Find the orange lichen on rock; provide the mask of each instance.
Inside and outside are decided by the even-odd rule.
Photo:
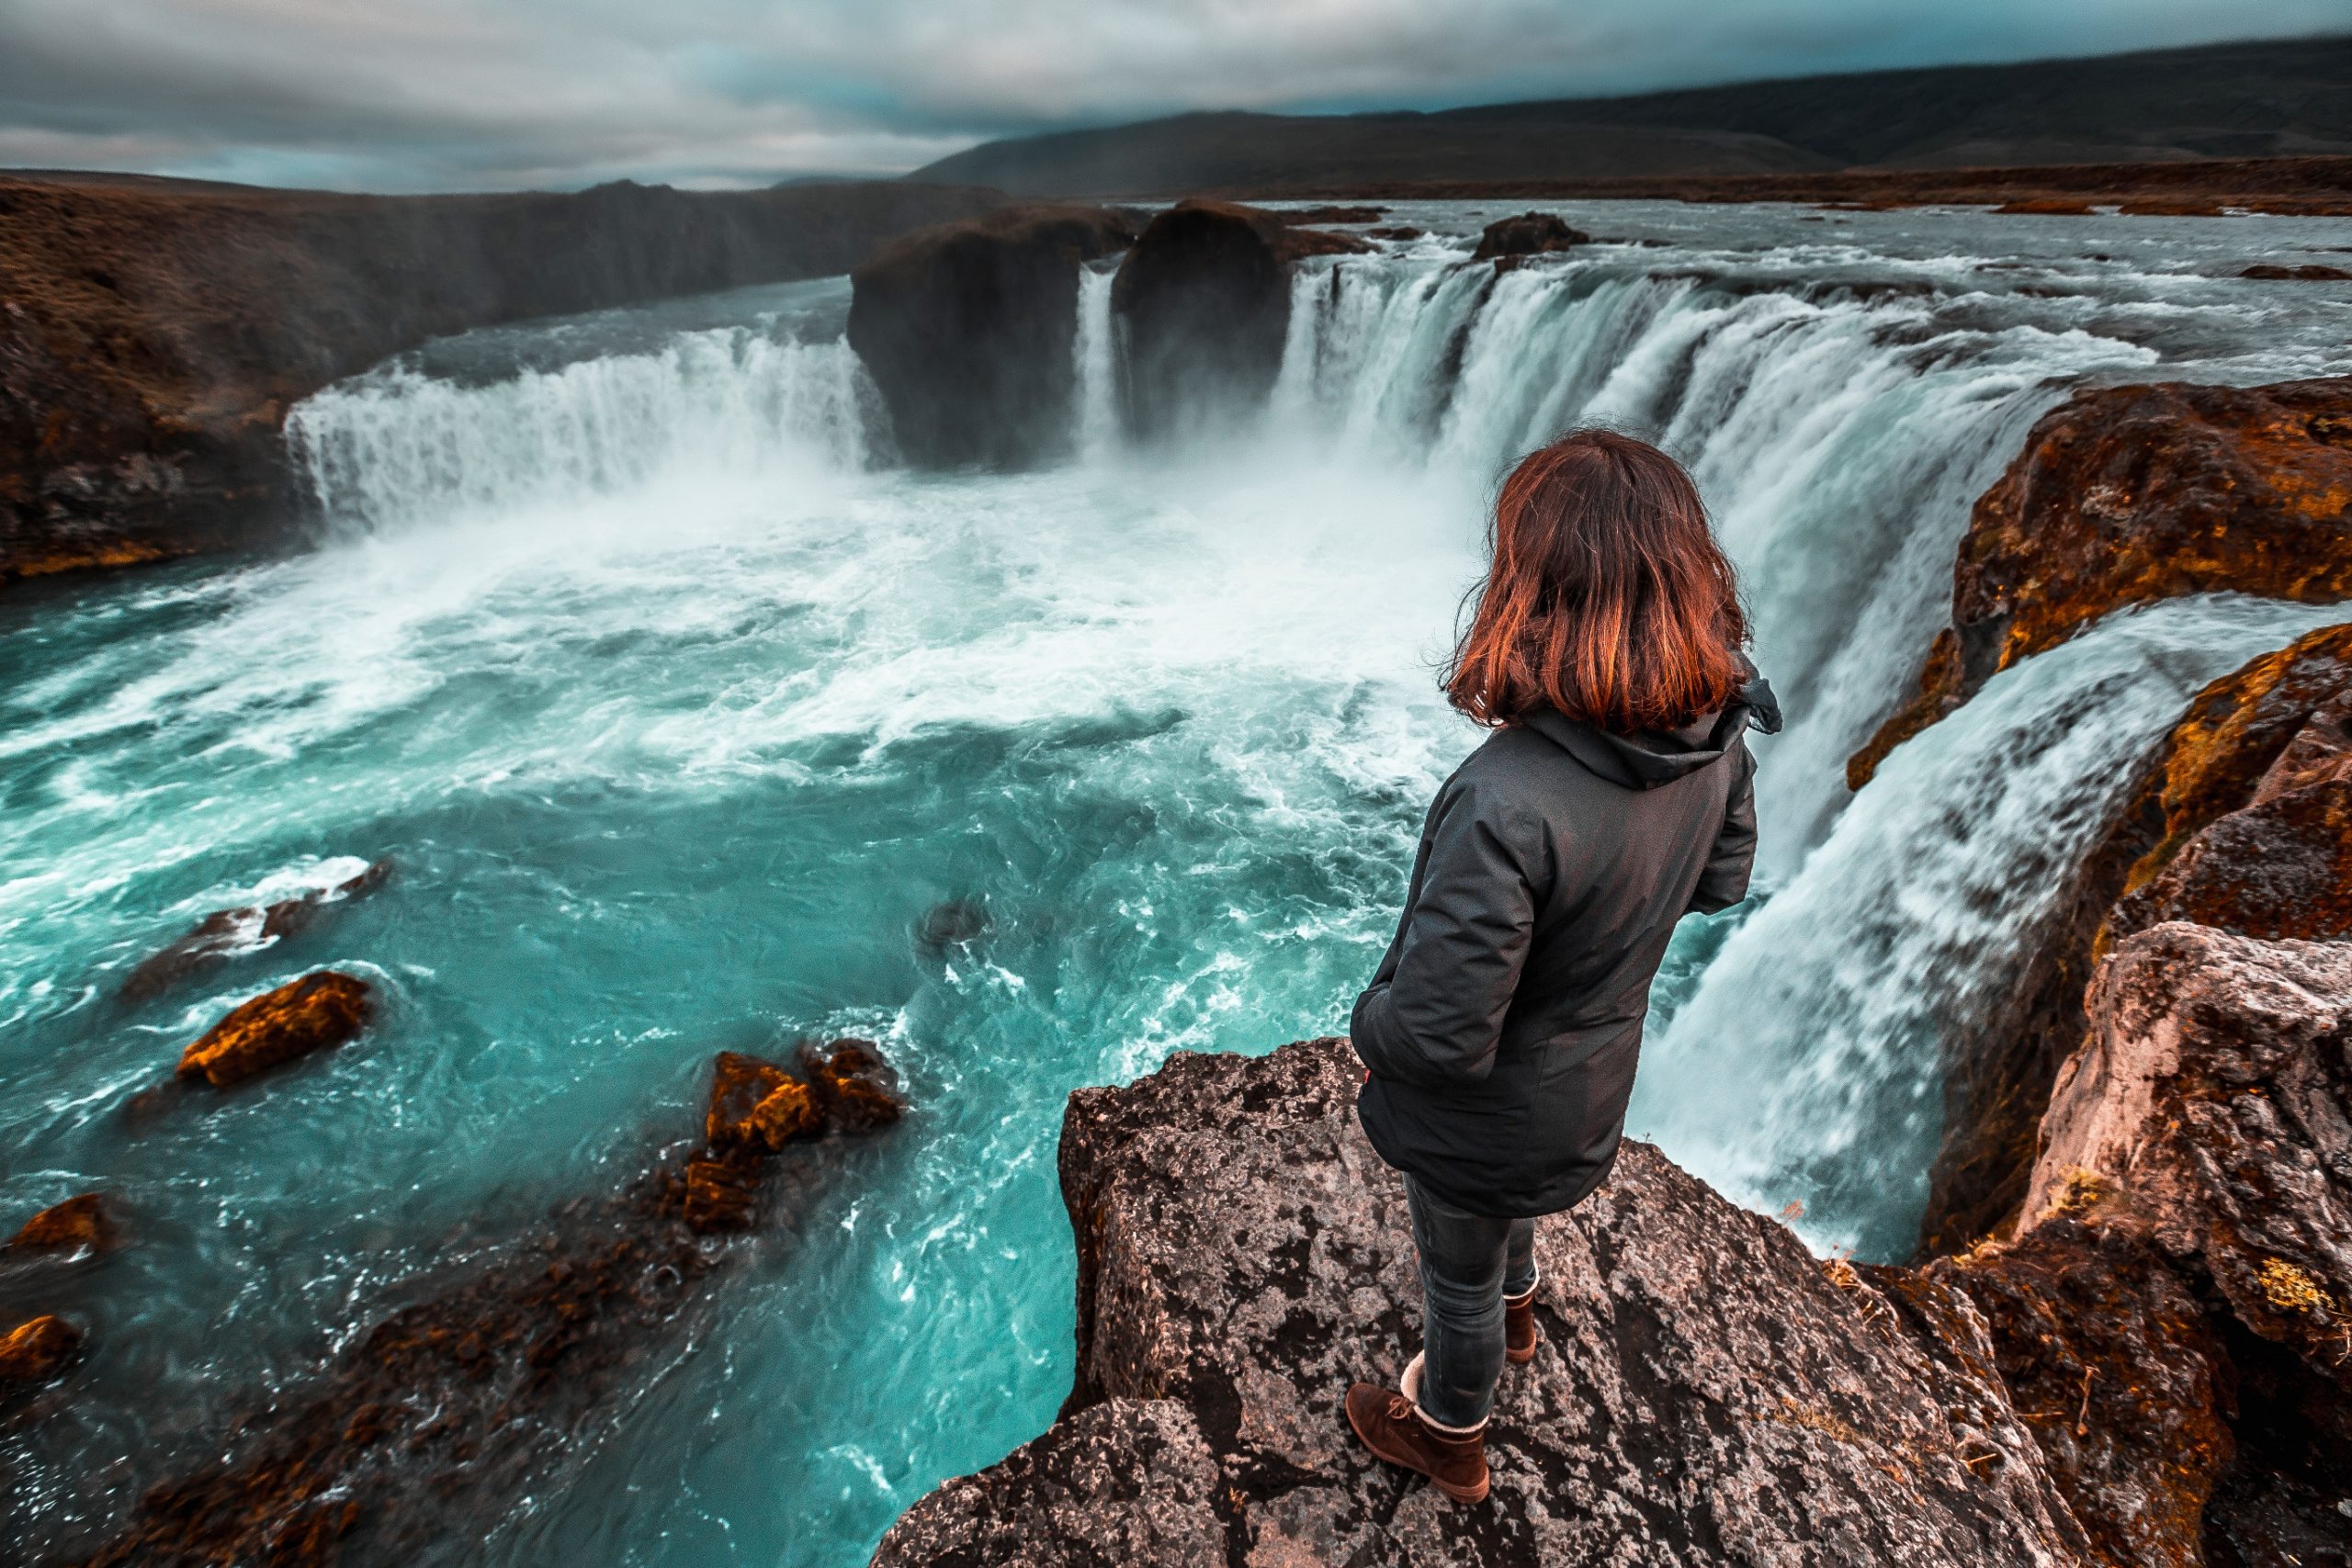
[[[337,971],[319,971],[241,1004],[184,1052],[176,1070],[181,1078],[201,1077],[215,1088],[229,1086],[275,1066],[348,1041],[365,1029],[372,1012],[371,988],[366,982]]]
[[[1976,503],[1956,565],[1951,645],[1929,656],[1917,696],[1891,717],[1849,768],[1857,788],[1894,744],[1951,711],[2001,669],[2057,644],[2113,610],[2205,592],[2232,591],[2318,604],[2352,597],[2352,378],[2335,378],[2246,389],[2166,384],[2086,390],[2040,420],[2006,473]]]
[[[743,1149],[774,1153],[792,1138],[820,1131],[824,1120],[809,1087],[775,1064],[739,1053],[724,1052],[716,1060],[709,1109],[706,1120],[706,1138],[714,1149]]]
[[[2229,1361],[2196,1292],[2154,1249],[2126,1233],[2056,1217],[2014,1246],[1991,1246],[1928,1266],[1929,1276],[1964,1291],[1985,1318],[2002,1381],[2041,1449],[2054,1480],[2091,1540],[2095,1561],[2109,1568],[2200,1568],[2204,1507],[2234,1453]]]
[[[108,1249],[117,1240],[117,1230],[99,1195],[87,1192],[40,1211],[22,1226],[3,1250],[10,1255],[95,1251]]]
[[[85,1339],[84,1332],[70,1322],[52,1314],[46,1314],[26,1322],[0,1338],[0,1385],[45,1383],[58,1375],[78,1352]]]

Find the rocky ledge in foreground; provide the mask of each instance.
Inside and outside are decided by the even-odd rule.
[[[1351,1111],[1361,1072],[1346,1042],[1323,1039],[1256,1059],[1182,1054],[1136,1085],[1074,1095],[1061,1140],[1061,1179],[1079,1245],[1078,1368],[1072,1394],[1053,1428],[986,1472],[947,1483],[915,1506],[880,1543],[877,1565],[1152,1564],[1639,1563],[2066,1564],[2099,1561],[1997,1374],[1984,1317],[1961,1288],[1909,1270],[1824,1266],[1784,1227],[1733,1206],[1645,1145],[1629,1142],[1611,1181],[1577,1212],[1539,1228],[1541,1350],[1532,1366],[1507,1370],[1489,1440],[1495,1493],[1486,1506],[1453,1506],[1418,1479],[1374,1462],[1347,1435],[1339,1406],[1352,1376],[1395,1380],[1420,1337],[1403,1189],[1363,1139]]]

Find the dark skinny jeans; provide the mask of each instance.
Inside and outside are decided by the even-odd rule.
[[[1486,1420],[1505,1359],[1504,1298],[1522,1296],[1538,1283],[1533,1251],[1534,1221],[1473,1214],[1435,1195],[1408,1175],[1405,1180],[1425,1303],[1422,1382],[1418,1393],[1420,1411],[1432,1422],[1451,1427],[1472,1427]]]

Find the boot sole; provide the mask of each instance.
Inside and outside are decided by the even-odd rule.
[[[1536,1350],[1535,1346],[1531,1346],[1523,1351],[1507,1348],[1506,1359],[1509,1363],[1514,1365],[1524,1365],[1530,1363],[1535,1358]]]

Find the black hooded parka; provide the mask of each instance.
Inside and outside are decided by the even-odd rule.
[[[1747,728],[1773,733],[1781,722],[1768,685],[1755,679],[1724,709],[1677,731],[1618,736],[1545,708],[1492,734],[1442,786],[1428,815],[1397,933],[1351,1016],[1352,1044],[1369,1071],[1358,1114],[1377,1153],[1453,1205],[1480,1214],[1518,1217],[1567,1210],[1600,1184],[1613,1164],[1631,1093],[1651,982],[1683,914],[1723,910],[1745,897],[1757,841]]]

